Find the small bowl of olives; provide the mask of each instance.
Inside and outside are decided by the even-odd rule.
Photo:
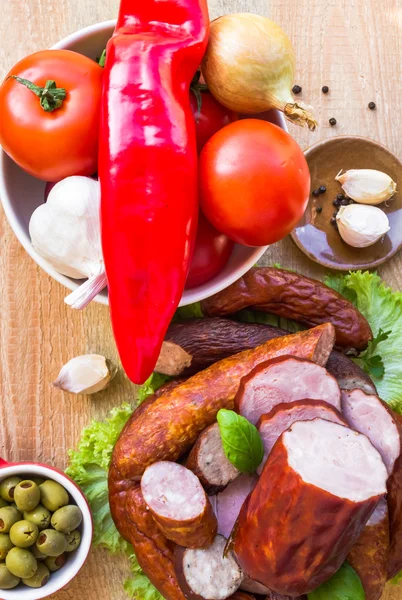
[[[90,549],[92,538],[92,519],[89,507],[83,494],[76,484],[60,471],[44,465],[33,463],[9,464],[0,459],[0,599],[5,600],[39,600],[53,594],[67,585],[79,571],[85,562]]]

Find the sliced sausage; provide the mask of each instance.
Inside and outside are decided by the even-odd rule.
[[[215,494],[222,490],[240,475],[240,471],[228,460],[223,449],[222,440],[218,423],[214,423],[203,431],[196,442],[191,451],[186,462],[186,467],[195,473],[208,493]]]
[[[370,442],[367,437],[344,426],[321,419],[296,422],[279,438],[269,456],[259,481],[241,509],[234,537],[234,549],[242,569],[252,578],[278,593],[292,596],[307,594],[329,578],[339,569],[377,504],[386,491],[387,472],[380,455]]]
[[[366,319],[351,303],[338,293],[321,282],[288,270],[266,267],[257,267],[251,269],[242,277],[234,283],[201,303],[203,313],[207,316],[226,316],[249,307],[295,320],[311,327],[324,322],[330,322],[334,325],[336,332],[336,344],[342,347],[353,348],[361,350],[365,349],[372,338],[371,329]]]
[[[388,568],[388,578],[394,577],[402,568],[402,436],[402,427],[386,404],[375,395],[369,395],[357,389],[350,391],[343,391],[342,396],[342,408],[344,415],[350,426],[367,436],[380,453],[386,466],[389,475],[388,486],[388,500],[390,527],[390,548]]]
[[[237,591],[231,596],[229,600],[255,600],[255,597],[252,595],[242,591]]]
[[[128,491],[125,504],[126,524],[124,528],[125,537],[133,546],[136,557],[140,566],[153,585],[157,588],[166,600],[184,600],[184,596],[177,581],[174,562],[174,544],[165,537],[157,526],[143,498],[139,483],[134,483],[133,487]]]
[[[264,445],[264,459],[256,471],[259,475],[262,471],[269,454],[280,435],[291,426],[294,422],[312,420],[316,418],[320,418],[340,424],[345,426],[346,422],[340,412],[328,403],[316,400],[305,399],[288,403],[282,403],[277,405],[267,414],[262,415],[257,424],[258,429]]]
[[[359,538],[350,551],[347,560],[360,577],[365,593],[365,600],[380,600],[384,590],[387,580],[387,569],[389,546],[389,525],[387,501],[383,498],[376,508],[363,530]]]
[[[178,546],[175,551],[175,560],[177,579],[185,597],[190,600],[223,600],[228,598],[238,590],[243,578],[243,574],[232,552],[224,554],[226,540],[223,536],[218,535],[211,546],[205,549],[186,549]]]
[[[240,387],[235,399],[235,409],[252,423],[256,424],[261,415],[269,413],[275,405],[285,402],[290,402],[307,398],[326,402],[339,410],[341,405],[340,398],[340,390],[337,382],[334,377],[327,372],[325,368],[308,360],[285,356],[273,359],[260,364],[241,380]]]
[[[235,481],[228,485],[224,491],[214,496],[215,511],[218,521],[218,532],[227,538],[229,538],[243,504],[249,494],[254,488],[257,482],[257,476],[244,473],[238,477]]]
[[[332,324],[324,324],[316,328],[280,338],[273,339],[261,346],[241,353],[216,363],[160,397],[154,402],[125,430],[116,443],[113,454],[116,466],[124,479],[140,478],[147,466],[159,460],[176,460],[192,447],[201,432],[208,426],[215,422],[217,413],[222,408],[233,408],[235,395],[238,390],[241,378],[247,374],[259,363],[271,358],[288,354],[313,360],[319,364],[325,364],[332,349],[334,338],[334,330]]]
[[[308,600],[308,597],[305,595],[299,596],[297,597],[284,595],[271,591],[268,595],[265,600]]]
[[[141,488],[144,498],[155,521],[162,532],[168,539],[188,548],[202,548],[211,545],[217,533],[217,520],[210,502],[198,478],[189,469],[177,463],[166,461],[161,461],[153,464],[146,469],[141,480]]]

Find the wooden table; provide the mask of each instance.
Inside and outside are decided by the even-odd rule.
[[[94,304],[82,312],[74,312],[62,302],[67,291],[38,268],[19,244],[0,209],[0,371],[1,393],[0,416],[0,454],[10,460],[38,460],[64,468],[67,449],[74,445],[83,427],[94,417],[103,417],[111,407],[135,398],[135,388],[121,372],[109,390],[92,398],[68,396],[50,386],[60,368],[68,359],[83,353],[98,352],[118,361],[106,307]],[[385,144],[397,154],[402,155],[401,121],[402,117],[402,4],[397,0],[257,0],[210,0],[211,18],[227,12],[247,11],[265,14],[281,24],[294,42],[298,67],[296,80],[303,88],[302,98],[313,105],[320,124],[317,134],[291,127],[291,131],[303,148],[320,139],[341,134],[355,134],[369,136]],[[51,45],[68,34],[90,24],[113,18],[117,15],[118,0],[0,0],[0,73],[1,79],[13,64],[25,55]],[[124,600],[126,596],[121,586],[127,572],[125,559],[113,558],[96,549],[80,574],[70,586],[56,595],[58,600],[76,599],[89,600]],[[267,264],[278,263],[321,278],[323,270],[307,260],[289,238],[269,249],[264,259]],[[378,271],[395,288],[402,289],[401,256],[397,256]],[[384,597],[388,600],[402,599],[402,587],[389,587]],[[327,122],[330,117],[336,117],[338,125],[332,129]],[[377,104],[377,111],[368,110],[367,105],[371,100]],[[329,85],[330,93],[325,96],[320,92],[323,85]]]

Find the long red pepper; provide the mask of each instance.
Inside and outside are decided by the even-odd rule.
[[[197,157],[194,122],[189,99],[189,87],[193,76],[201,61],[207,45],[209,22],[206,0],[122,0],[116,29],[107,47],[104,81],[100,143],[99,172],[101,187],[102,244],[109,289],[109,301],[114,334],[124,369],[133,383],[143,383],[154,369],[165,333],[182,295],[194,243],[198,210],[197,185]]]

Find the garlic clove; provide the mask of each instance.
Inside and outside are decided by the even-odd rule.
[[[117,372],[117,368],[112,365],[111,361],[100,355],[96,354],[89,354],[75,357],[63,366],[55,382],[53,382],[53,386],[68,392],[75,394],[94,394],[106,388]]]
[[[349,170],[344,173],[340,172],[335,178],[341,185],[346,195],[357,202],[364,204],[376,205],[388,200],[395,194],[397,186],[390,176],[383,172],[370,169],[356,169]]]
[[[374,244],[386,234],[390,229],[388,217],[382,210],[374,206],[355,204],[341,207],[336,217],[339,232],[343,240],[352,247],[361,248],[367,247]]]

